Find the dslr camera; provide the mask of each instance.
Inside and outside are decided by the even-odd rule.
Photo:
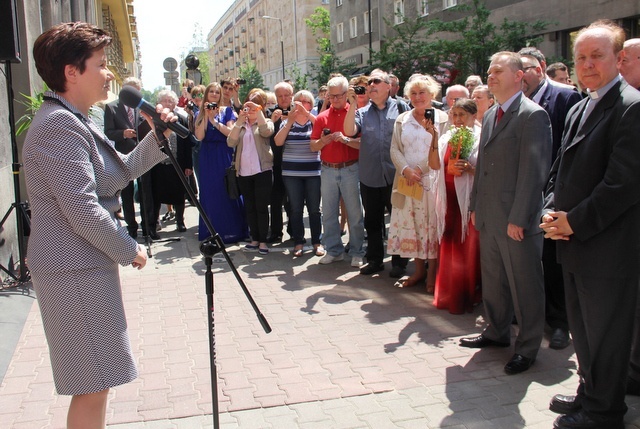
[[[236,84],[241,85],[247,84],[246,83],[246,79],[238,78],[235,80]]]
[[[213,110],[218,108],[218,107],[217,103],[213,102],[209,102],[205,104],[205,108],[208,110]]]
[[[360,95],[364,95],[366,92],[366,88],[363,86],[354,86],[354,90],[355,94]]]

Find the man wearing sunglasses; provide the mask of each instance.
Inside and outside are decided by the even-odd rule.
[[[400,113],[410,110],[406,103],[390,98],[391,85],[388,73],[378,69],[371,72],[368,82],[369,105],[357,109],[355,89],[351,87],[346,94],[350,104],[344,123],[344,130],[347,135],[354,136],[361,133],[361,140],[359,157],[360,171],[360,189],[364,210],[364,223],[368,237],[368,245],[366,254],[367,264],[360,269],[360,274],[369,275],[384,270],[383,260],[384,256],[385,207],[391,213],[391,194],[395,168],[390,156],[390,151],[394,122]],[[398,278],[402,277],[406,271],[407,259],[393,254],[391,277]]]

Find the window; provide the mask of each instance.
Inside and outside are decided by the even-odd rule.
[[[427,16],[429,13],[428,0],[420,0],[419,3],[420,11],[419,9],[420,16]]]
[[[357,37],[357,17],[353,16],[355,17],[350,18],[349,25],[350,23],[350,38],[354,38]]]
[[[329,0],[322,0],[321,4],[329,4]]]
[[[342,6],[343,2],[343,0],[336,0],[336,7]]]
[[[457,5],[457,0],[443,0],[443,9],[445,9],[453,7]]]
[[[394,5],[394,24],[399,25],[397,24],[402,24],[404,21],[404,0],[395,0]]]
[[[370,33],[369,22],[369,13],[367,10],[363,15],[363,19],[364,23],[363,28],[363,33],[366,34]]]
[[[343,23],[338,23],[336,27],[336,37],[337,43],[342,43],[344,42],[343,27]]]

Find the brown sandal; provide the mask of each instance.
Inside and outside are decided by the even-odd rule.
[[[303,254],[303,247],[295,247],[293,253],[293,257],[301,257]]]
[[[423,278],[416,279],[411,277],[405,277],[407,278],[402,278],[395,283],[394,286],[400,288],[408,288],[416,286],[419,283],[425,279]]]

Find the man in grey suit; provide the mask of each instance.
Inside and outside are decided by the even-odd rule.
[[[490,346],[509,347],[514,313],[519,327],[515,345],[515,353],[503,370],[508,374],[516,374],[527,370],[535,361],[544,331],[544,287],[541,261],[542,249],[542,232],[538,225],[543,201],[543,194],[551,158],[552,140],[549,116],[544,109],[522,94],[523,64],[520,55],[512,52],[499,52],[492,56],[488,74],[488,86],[498,103],[484,115],[477,167],[470,201],[471,218],[480,235],[483,298],[488,325],[480,336],[461,339],[460,346],[478,348]]]
[[[579,365],[580,383],[575,396],[555,395],[551,402],[550,409],[561,414],[553,424],[556,429],[624,428],[623,416],[626,412],[625,393],[640,271],[640,143],[640,94],[619,76],[617,66],[623,56],[622,51],[625,34],[621,28],[609,21],[597,21],[578,33],[574,43],[575,70],[580,81],[588,90],[588,97],[573,107],[568,116],[560,152],[551,171],[541,226],[546,232],[545,236],[557,240],[557,255],[563,269],[568,320]]]

